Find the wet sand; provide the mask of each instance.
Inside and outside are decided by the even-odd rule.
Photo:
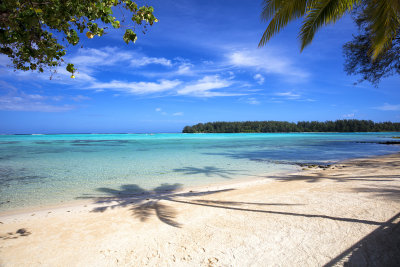
[[[400,266],[400,153],[387,156],[353,160],[336,164],[325,169],[313,168],[289,175],[270,177],[260,177],[255,181],[239,184],[235,183],[183,191],[176,185],[162,185],[155,191],[134,195],[134,185],[126,185],[117,190],[109,190],[107,199],[88,195],[87,203],[71,207],[48,208],[33,212],[14,214],[0,214],[0,266],[228,266],[331,266],[348,264],[358,266]]]

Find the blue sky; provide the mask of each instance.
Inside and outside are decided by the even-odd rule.
[[[147,4],[154,6],[156,17],[160,20],[145,34],[139,34],[136,44],[126,45],[122,40],[123,31],[113,31],[100,38],[89,39],[82,37],[84,47],[70,47],[66,59],[79,69],[75,79],[71,79],[62,66],[50,81],[50,73],[16,72],[6,66],[10,61],[0,54],[0,133],[44,133],[115,132],[180,132],[185,125],[211,121],[275,120],[297,121],[302,120],[370,119],[376,121],[400,121],[400,102],[399,77],[391,77],[383,80],[377,89],[367,82],[354,85],[359,77],[346,75],[343,69],[342,45],[351,39],[356,30],[349,15],[335,24],[321,29],[310,46],[300,53],[298,35],[300,21],[290,24],[261,49],[256,47],[267,24],[260,21],[261,1],[245,1],[177,0],[173,1],[149,0]]]

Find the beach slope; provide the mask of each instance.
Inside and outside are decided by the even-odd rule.
[[[87,204],[73,207],[61,207],[14,215],[0,215],[0,266],[224,266],[264,266],[268,265],[287,266],[325,266],[345,265],[400,266],[400,154],[386,156],[353,160],[336,164],[326,168],[310,168],[294,174],[272,177],[258,177],[258,181],[182,191],[175,185],[161,185],[157,190],[139,195],[130,194],[136,185],[123,185],[120,190],[104,189],[110,196],[106,198],[86,197]]]

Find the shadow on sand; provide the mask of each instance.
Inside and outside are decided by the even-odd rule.
[[[223,178],[229,179],[233,175],[237,175],[240,170],[223,169],[221,168],[210,166],[206,166],[202,168],[190,167],[186,167],[178,169],[175,169],[172,171],[182,173],[186,175],[196,175],[200,174],[205,175],[208,177],[217,176]]]
[[[361,181],[380,182],[391,181],[395,181],[396,179],[400,179],[400,175],[377,175],[367,176],[363,175],[358,177],[359,176],[345,176],[341,177],[340,175],[326,175],[321,172],[317,172],[319,173],[314,173],[310,175],[304,174],[291,174],[283,176],[268,176],[265,178],[272,178],[282,182],[299,181],[303,181],[307,182],[312,183],[318,182],[324,180],[330,180],[338,182]]]
[[[176,198],[181,197],[190,197],[208,195],[232,190],[234,189],[229,189],[201,192],[195,192],[191,191],[186,193],[178,192],[182,186],[181,184],[162,184],[152,190],[146,190],[135,184],[129,184],[125,185],[122,185],[119,190],[110,188],[99,188],[96,190],[107,195],[105,196],[99,196],[87,195],[78,198],[83,199],[94,199],[96,204],[104,205],[94,209],[93,212],[103,212],[109,209],[113,209],[119,207],[129,207],[133,214],[133,216],[141,221],[145,221],[154,215],[161,221],[173,227],[181,227],[180,223],[176,221],[177,211],[172,207],[159,202],[162,200],[167,201],[172,201]]]
[[[100,196],[86,195],[80,198],[90,199],[94,199],[99,206],[92,211],[95,212],[103,212],[108,209],[112,209],[120,207],[128,207],[132,212],[134,217],[144,222],[152,216],[156,216],[160,221],[171,226],[179,228],[183,226],[177,220],[177,212],[173,206],[164,203],[177,203],[244,212],[251,212],[289,216],[312,218],[318,218],[337,221],[359,223],[378,226],[376,230],[371,233],[326,264],[325,266],[333,266],[338,264],[344,264],[344,266],[400,266],[400,213],[384,223],[376,221],[364,220],[352,218],[337,217],[320,214],[309,214],[270,210],[266,208],[269,206],[296,206],[304,204],[280,203],[264,203],[232,201],[223,201],[208,199],[197,199],[193,197],[209,196],[220,193],[234,190],[236,189],[227,189],[210,191],[198,192],[191,191],[187,192],[178,192],[181,188],[181,184],[162,184],[152,190],[146,190],[135,184],[121,185],[120,190],[109,188],[99,188],[96,190],[107,196]],[[397,191],[390,193],[397,194]]]
[[[278,181],[284,182],[297,181],[304,181],[310,183],[314,183],[319,182],[323,180],[329,180],[340,183],[347,182],[355,181],[366,182],[372,182],[368,184],[363,183],[364,187],[360,187],[352,188],[353,191],[359,193],[368,193],[369,196],[388,199],[400,202],[400,186],[391,185],[385,184],[379,184],[379,182],[386,182],[395,181],[400,179],[400,175],[381,175],[364,176],[366,175],[358,176],[345,176],[341,177],[340,175],[326,175],[322,172],[318,172],[310,175],[304,174],[293,174],[282,176],[269,176],[265,178],[272,178]]]
[[[154,215],[161,221],[173,227],[181,227],[181,225],[176,219],[177,213],[173,206],[167,205],[164,203],[179,203],[214,208],[247,212],[251,212],[289,216],[312,218],[319,218],[331,220],[366,224],[371,225],[381,225],[381,222],[351,218],[336,217],[320,214],[307,214],[281,211],[267,210],[263,207],[272,206],[298,206],[304,204],[278,203],[261,203],[249,202],[227,201],[221,201],[209,199],[193,199],[193,197],[208,196],[219,193],[231,191],[236,189],[228,189],[208,191],[191,192],[178,192],[181,188],[181,184],[162,184],[152,190],[146,190],[135,184],[121,185],[120,190],[109,188],[98,188],[97,191],[101,192],[103,196],[86,195],[79,198],[83,199],[92,199],[100,206],[93,209],[93,212],[103,212],[108,209],[112,209],[120,207],[129,207],[132,212],[134,217],[142,221],[146,221],[149,218]]]
[[[31,232],[24,228],[19,228],[15,233],[11,232],[7,233],[7,235],[1,236],[0,235],[0,239],[5,240],[12,239],[16,239],[20,237],[25,237],[31,235]]]
[[[394,266],[400,266],[400,213],[398,213],[375,230],[333,259],[323,266],[329,267],[334,266]]]

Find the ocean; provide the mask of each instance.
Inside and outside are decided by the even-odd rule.
[[[170,185],[195,186],[249,178],[264,177],[299,169],[297,163],[329,164],[348,159],[400,152],[400,145],[383,145],[376,142],[393,141],[392,136],[400,136],[400,133],[270,133],[258,134],[88,134],[44,135],[0,135],[0,211],[6,211],[72,202],[90,196],[106,196],[109,191],[117,192],[122,188],[131,188],[140,192],[150,191],[157,187]]]

